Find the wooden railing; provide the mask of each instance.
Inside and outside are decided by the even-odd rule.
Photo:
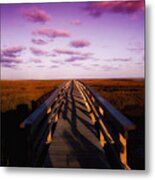
[[[66,83],[62,84],[59,88],[55,90],[49,98],[38,108],[26,119],[25,119],[23,123],[20,124],[20,128],[22,128],[25,132],[25,140],[27,145],[25,146],[27,147],[26,151],[26,155],[27,166],[33,166],[31,167],[41,166],[46,154],[44,154],[52,140],[52,136],[53,134],[58,120],[59,112],[64,102],[65,98],[65,94],[67,91],[69,87],[70,81]]]
[[[75,82],[85,101],[85,104],[92,120],[92,121],[98,132],[100,143],[101,145],[104,149],[107,155],[108,160],[113,168],[120,169],[131,169],[128,165],[127,158],[128,160],[127,153],[127,146],[128,132],[135,129],[135,125],[120,112],[116,109],[109,103],[99,95],[91,88],[87,85],[82,82],[78,81],[75,81]]]

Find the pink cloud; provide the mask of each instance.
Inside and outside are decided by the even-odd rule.
[[[42,64],[40,65],[35,66],[39,68],[44,68],[46,66]]]
[[[81,21],[77,19],[73,20],[70,22],[70,23],[74,25],[80,25],[81,23]]]
[[[132,60],[130,57],[126,57],[122,58],[121,56],[121,58],[117,57],[119,58],[115,57],[117,58],[106,59],[103,61],[114,62],[128,62]]]
[[[14,64],[3,63],[2,66],[3,67],[7,68],[11,68],[15,69],[16,67],[16,65]]]
[[[22,13],[25,18],[26,16],[26,19],[32,22],[39,23],[44,23],[50,20],[51,20],[51,16],[46,12],[43,10],[36,7],[32,7],[34,8],[24,9],[22,9],[21,13]]]
[[[17,57],[9,57],[1,56],[0,62],[1,62],[2,67],[11,68],[16,68],[17,66],[17,64],[19,64],[23,62],[23,60]]]
[[[70,33],[67,31],[56,29],[45,28],[41,28],[39,29],[38,29],[32,32],[34,35],[42,35],[47,37],[50,38],[65,37],[70,37]]]
[[[54,49],[54,52],[60,54],[74,55],[77,55],[81,53],[79,51],[75,51],[66,49],[61,49],[63,48],[59,49]]]
[[[86,60],[86,58],[82,56],[73,56],[65,60],[67,62],[73,62],[82,60]]]
[[[128,48],[129,51],[138,52],[136,53],[143,52],[144,51],[144,47],[135,47],[131,48]]]
[[[2,49],[1,54],[3,55],[1,56],[9,57],[13,57],[11,58],[15,57],[20,56],[20,53],[26,48],[21,46],[15,46],[17,47],[13,47]]]
[[[19,64],[23,62],[24,61],[20,58],[19,58],[21,54],[21,53],[25,48],[21,46],[15,46],[17,47],[13,47],[2,49],[1,52],[0,61],[2,66],[8,68],[16,68],[17,64]]]
[[[52,66],[49,67],[51,68],[58,68],[60,66],[56,65],[52,65]]]
[[[94,2],[89,2],[86,8],[84,9],[89,12],[89,14],[95,17],[99,17],[98,16],[102,15],[102,13],[106,12],[123,13],[133,13],[139,11],[143,11],[144,9],[144,1],[142,0],[139,0],[135,1],[110,1]]]
[[[129,43],[129,46],[131,46],[126,49],[130,51],[132,52],[139,53],[145,52],[144,51],[144,43],[142,42],[137,42],[133,41]]]
[[[43,62],[39,59],[34,58],[30,60],[33,62],[36,63],[40,63]]]
[[[114,67],[106,65],[100,67],[103,69],[104,69],[104,71],[116,70],[120,69],[118,67]]]
[[[8,63],[10,64],[13,63],[18,64],[22,62],[22,59],[15,57],[6,57],[2,56],[1,59],[1,63],[6,63],[4,64]]]
[[[47,44],[47,42],[41,39],[34,39],[30,40],[33,41],[31,42],[37,45],[43,45]]]
[[[131,61],[131,60],[130,56],[129,58],[114,58],[111,60],[116,62],[117,61],[123,62],[127,62]]]
[[[63,65],[65,63],[59,59],[57,60],[53,60],[52,58],[51,62],[57,64]]]
[[[33,54],[37,56],[47,55],[49,53],[46,51],[44,51],[40,49],[31,47],[30,49]]]
[[[73,47],[78,48],[82,48],[90,45],[90,42],[86,40],[76,40],[71,42],[70,41],[70,45]]]
[[[71,65],[74,66],[78,67],[82,66],[82,65],[78,63],[75,63]]]
[[[87,60],[93,57],[91,57],[92,55],[92,53],[81,53],[78,55],[73,55],[69,58],[64,61],[69,62],[73,62],[78,61]]]

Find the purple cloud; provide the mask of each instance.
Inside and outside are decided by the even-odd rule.
[[[41,68],[45,67],[45,65],[38,65],[35,67]]]
[[[10,63],[18,64],[22,62],[22,60],[18,58],[14,57],[6,57],[2,56],[1,59],[1,63],[7,63],[12,64]]]
[[[33,62],[36,63],[41,63],[42,61],[40,59],[34,58],[30,60]]]
[[[2,49],[1,54],[2,56],[15,58],[16,57],[20,56],[20,54],[25,48],[21,46],[15,46],[17,47],[13,47]]]
[[[15,69],[16,67],[16,65],[14,64],[3,63],[2,66],[2,67],[11,68]]]
[[[134,64],[139,65],[144,65],[144,62],[140,61],[142,62],[137,62]]]
[[[131,58],[113,58],[112,61],[118,61],[127,62],[131,61]]]
[[[73,47],[78,48],[82,48],[90,45],[90,42],[86,40],[76,40],[71,42],[70,41],[70,45]]]
[[[92,53],[87,52],[89,53],[83,53],[79,51],[76,51],[68,49],[61,48],[58,48],[53,50],[54,52],[55,53],[60,54],[73,55],[77,55],[87,58],[92,56],[94,54]]]
[[[56,65],[52,65],[52,66],[49,67],[51,68],[58,68],[60,66]]]
[[[134,52],[138,52],[137,53],[145,51],[144,50],[144,48],[142,47],[135,47],[131,48],[127,48],[127,50]]]
[[[106,65],[100,67],[103,69],[104,69],[104,71],[117,70],[118,70],[118,67],[114,67]]]
[[[59,49],[54,49],[54,52],[60,54],[74,55],[78,55],[81,53],[79,51],[75,51],[61,48],[57,48]]]
[[[96,64],[92,64],[92,66],[97,67],[95,66],[100,66],[100,64],[94,63]]]
[[[73,56],[65,60],[67,62],[73,62],[81,60],[85,60],[86,58],[82,56]]]
[[[61,62],[57,60],[52,60],[51,62],[58,64]]]
[[[84,60],[87,60],[87,57],[83,56],[72,56],[64,61],[68,62],[72,62]]]
[[[2,67],[12,68],[16,68],[17,64],[19,64],[23,62],[22,59],[21,59],[17,57],[9,57],[1,56],[0,62],[1,62]]]
[[[19,58],[21,54],[21,52],[26,48],[21,46],[15,46],[17,47],[13,47],[2,49],[1,52],[0,61],[2,66],[5,67],[10,68],[14,68],[18,65],[16,64],[19,64],[23,62],[21,58]]]
[[[69,62],[79,61],[91,59],[93,54],[88,52],[89,53],[81,53],[77,55],[73,55],[69,58],[64,61]]]
[[[33,39],[31,40],[33,44],[39,45],[43,45],[47,44],[47,42],[41,39]]]
[[[81,64],[75,63],[71,65],[73,66],[77,66],[78,67],[83,66]]]
[[[57,57],[57,54],[55,53],[49,53],[47,56],[53,57]]]
[[[86,70],[90,70],[92,68],[84,66],[83,69]]]
[[[23,8],[21,12],[25,18],[30,21],[36,23],[44,23],[51,20],[51,16],[46,12],[43,10],[36,7],[32,7],[34,8],[24,9]]]
[[[30,49],[33,54],[37,56],[41,56],[46,55],[49,53],[46,51],[44,51],[40,49],[31,47]]]
[[[127,62],[131,61],[131,58],[114,58],[110,59],[105,59],[105,61],[109,61],[110,63],[110,61],[115,62]]]
[[[66,64],[64,62],[59,59],[60,60],[51,60],[52,63],[59,64],[61,65]]]
[[[127,49],[128,51],[138,53],[143,53],[144,51],[144,43],[139,41],[135,41],[132,39],[133,40],[129,43],[129,47]]]
[[[93,2],[89,2],[88,5],[84,8],[88,13],[94,17],[98,17],[102,15],[104,13],[112,12],[115,13],[120,13],[129,14],[134,13],[138,11],[144,11],[144,1],[142,0],[139,0],[135,1],[109,1]]]
[[[50,38],[54,39],[52,38],[63,37],[70,37],[70,33],[67,31],[55,29],[45,28],[39,28],[41,29],[37,29],[32,32],[33,35],[40,35]]]
[[[81,21],[78,19],[74,19],[76,20],[72,20],[70,23],[73,25],[81,25]]]

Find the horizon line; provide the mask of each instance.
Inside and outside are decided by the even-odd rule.
[[[8,81],[6,80],[13,81],[18,81],[22,80],[20,81],[25,80],[35,80],[33,81],[38,80],[79,80],[77,79],[82,80],[99,80],[104,79],[102,80],[107,79],[107,80],[110,79],[145,79],[145,77],[118,77],[114,78],[72,78],[58,79],[1,79],[1,81],[6,81],[4,80]]]

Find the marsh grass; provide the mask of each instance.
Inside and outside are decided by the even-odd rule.
[[[1,107],[1,112],[5,112],[9,110],[14,110],[20,104],[27,104],[30,109],[31,109],[31,102],[34,101],[35,101],[48,92],[53,90],[57,88],[63,81],[59,80],[52,81],[48,80],[28,80],[10,81],[2,80],[0,81]]]
[[[97,79],[99,80],[84,80],[84,82],[88,84],[90,86],[98,93],[107,100],[118,109],[122,111],[126,108],[129,107],[133,106],[140,107],[144,107],[144,79],[117,79],[101,80]],[[27,104],[30,109],[31,107],[31,101],[33,100],[35,101],[48,92],[53,90],[57,88],[63,82],[63,80],[21,80],[22,81],[1,80],[0,82],[1,106],[1,112],[5,112],[9,110],[15,109],[17,105],[22,104]]]
[[[85,80],[84,82],[88,84],[89,85],[104,98],[107,100],[114,106],[121,111],[127,107],[132,106],[144,107],[144,79],[110,79],[108,80]]]

